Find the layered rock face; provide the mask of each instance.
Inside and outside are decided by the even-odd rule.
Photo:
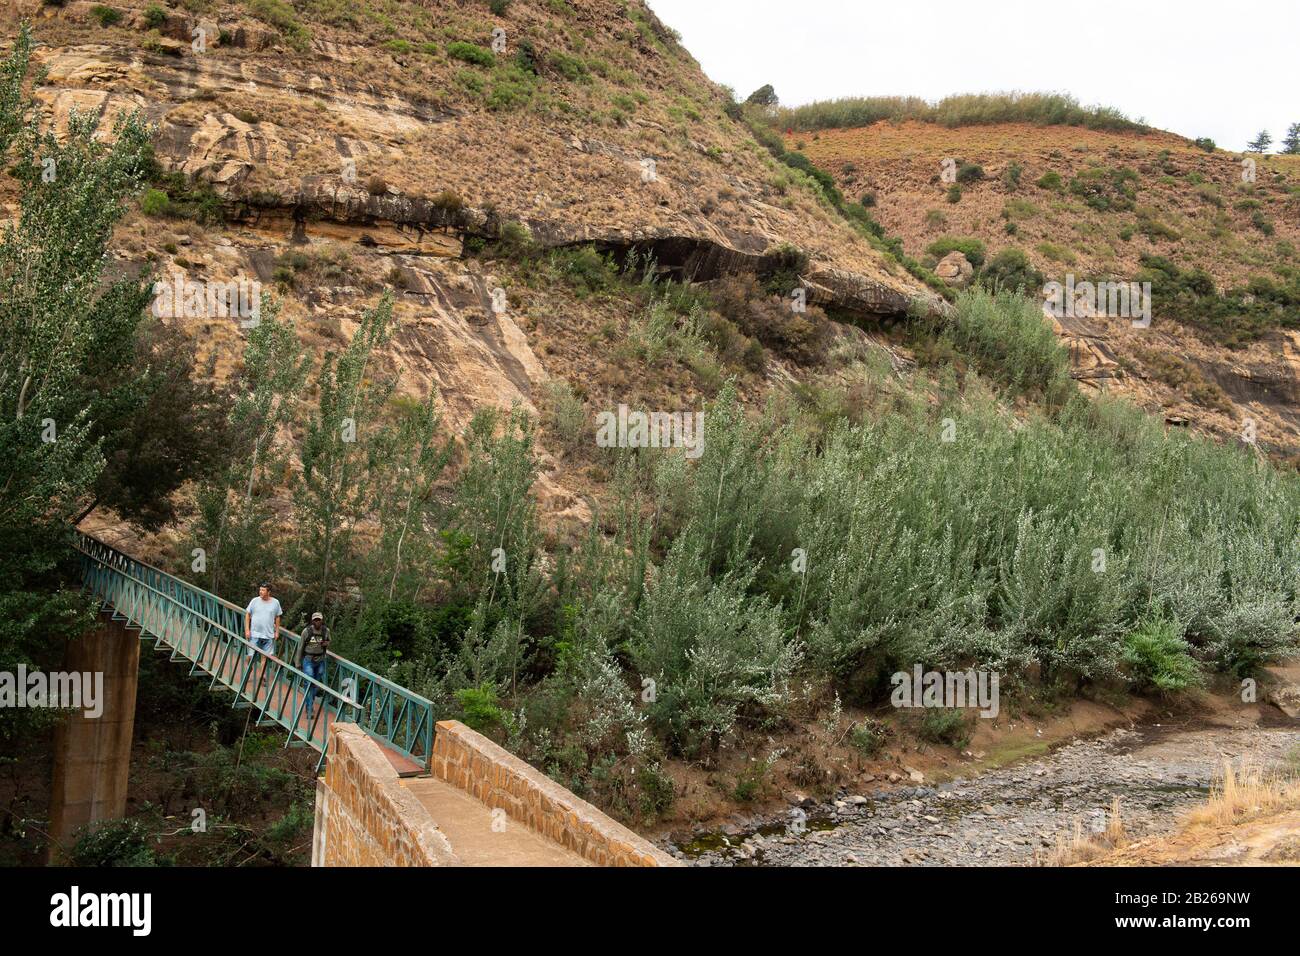
[[[705,281],[732,273],[768,273],[801,252],[809,303],[833,308],[851,320],[902,316],[917,298],[937,307],[941,301],[851,229],[726,111],[728,100],[645,5],[604,0],[361,3],[185,0],[171,7],[138,0],[47,5],[32,0],[0,14],[5,36],[30,22],[43,75],[35,93],[57,129],[76,111],[94,114],[107,137],[119,116],[138,111],[155,128],[156,161],[201,212],[133,208],[118,231],[113,269],[183,283],[256,283],[273,296],[315,358],[348,342],[360,314],[389,289],[395,294],[395,332],[379,358],[409,398],[439,393],[445,427],[458,430],[483,406],[539,412],[551,379],[565,379],[615,402],[630,373],[610,370],[607,327],[628,324],[613,303],[596,306],[529,291],[474,254],[517,223],[545,247],[593,244],[598,251],[637,255],[671,276]],[[224,380],[239,370],[247,330],[229,317],[167,315],[190,334],[200,360]],[[586,520],[583,479],[567,476],[542,439],[542,512],[560,519]],[[667,403],[699,403],[678,374],[647,368],[639,376]],[[766,379],[786,382],[799,371],[773,361]],[[13,209],[11,182],[0,185],[0,202]],[[492,298],[504,287],[503,309]]]
[[[769,268],[773,251],[786,243],[810,255],[809,276],[837,306],[879,314],[898,313],[925,290],[803,191],[791,186],[742,123],[724,114],[725,98],[647,9],[600,0],[555,5],[517,1],[499,18],[483,5],[445,2],[399,4],[413,19],[401,42],[380,40],[381,31],[316,21],[301,11],[303,38],[252,18],[262,4],[194,4],[196,12],[170,11],[164,20],[126,3],[112,26],[100,26],[104,5],[80,3],[40,8],[35,23],[47,76],[39,95],[59,122],[73,110],[95,110],[108,128],[116,114],[139,109],[157,129],[157,153],[162,166],[209,183],[226,205],[230,237],[258,232],[266,242],[309,243],[326,237],[356,244],[375,253],[456,258],[468,240],[493,237],[508,220],[523,223],[543,243],[647,247],[665,264],[694,279]],[[447,54],[458,43],[485,50],[500,36],[492,69]],[[497,75],[525,49],[535,73]],[[509,82],[528,86],[507,105]]]

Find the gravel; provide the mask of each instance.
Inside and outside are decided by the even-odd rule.
[[[1041,758],[936,786],[904,786],[871,796],[842,791],[826,803],[702,835],[680,846],[665,842],[666,850],[699,866],[964,866],[1033,864],[1036,855],[1055,846],[1059,834],[1073,834],[1077,821],[1087,833],[1106,829],[1113,799],[1119,796],[1124,830],[1134,838],[1170,830],[1177,824],[1177,812],[1204,802],[1213,781],[1221,775],[1224,759],[1246,757],[1264,764],[1276,763],[1300,743],[1300,728],[1216,728],[1182,731],[1151,727],[1113,731],[1101,737],[1072,742]],[[701,842],[712,848],[694,852]]]

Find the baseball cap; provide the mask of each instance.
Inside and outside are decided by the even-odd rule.
[[[311,619],[313,621],[318,620],[322,620],[325,618],[321,612],[317,611],[312,614]]]

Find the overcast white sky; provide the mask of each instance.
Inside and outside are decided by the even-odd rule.
[[[647,0],[659,17],[682,34],[684,43],[714,81],[732,86],[740,99],[770,81],[784,105],[851,95],[917,95],[932,100],[954,93],[1012,90],[1069,92],[1084,103],[1115,106],[1132,117],[1189,137],[1210,136],[1223,148],[1241,151],[1261,128],[1272,132],[1276,148],[1290,123],[1300,122],[1300,0],[1092,0],[1067,4],[1051,0],[915,0],[839,2],[832,0]]]

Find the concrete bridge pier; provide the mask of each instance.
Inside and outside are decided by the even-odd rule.
[[[54,754],[50,811],[50,862],[56,862],[64,848],[71,848],[76,830],[86,824],[123,817],[125,813],[140,658],[140,639],[137,632],[104,614],[83,637],[70,643],[65,653],[64,672],[103,673],[102,712],[98,717],[87,717],[82,709],[72,712],[57,725],[54,736]]]

